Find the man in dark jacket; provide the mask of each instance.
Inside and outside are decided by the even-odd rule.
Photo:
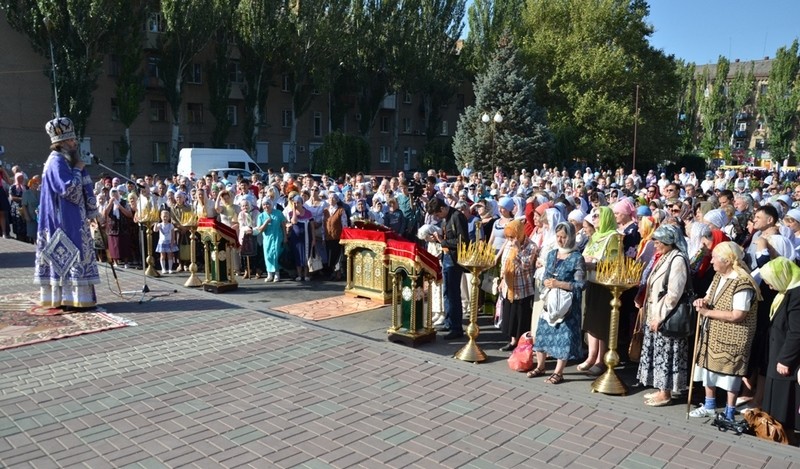
[[[469,243],[468,226],[466,218],[463,213],[449,206],[441,199],[435,196],[428,202],[427,209],[428,213],[443,221],[443,235],[433,235],[441,245],[443,253],[442,261],[443,287],[445,322],[439,331],[448,333],[444,336],[444,340],[452,340],[462,338],[464,334],[462,320],[463,312],[461,300],[461,282],[463,270],[457,263],[457,255],[458,245],[462,242]]]

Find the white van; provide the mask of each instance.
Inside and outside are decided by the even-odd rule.
[[[262,173],[261,169],[251,157],[244,151],[240,149],[191,148],[185,148],[180,150],[177,171],[179,175],[184,176],[198,178],[205,176],[211,169],[220,168],[241,169],[246,170],[252,173]]]

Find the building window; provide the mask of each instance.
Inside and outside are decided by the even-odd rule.
[[[193,84],[202,84],[202,64],[194,63],[189,68],[188,77],[187,82]]]
[[[230,105],[228,106],[227,107],[227,116],[229,123],[233,126],[237,126],[238,124],[238,109],[236,105]]]
[[[765,148],[765,144],[763,139],[757,139],[755,143],[755,146],[757,150],[762,150]]]
[[[765,127],[764,126],[764,122],[760,120],[758,121],[757,122],[757,130],[759,131],[763,131]]]
[[[390,161],[390,148],[387,146],[381,146],[380,149],[380,162],[383,163],[389,163]]]
[[[244,82],[243,76],[239,62],[235,61],[232,61],[228,63],[229,80],[231,83],[240,84]]]
[[[403,118],[402,124],[403,126],[403,133],[408,134],[412,133],[412,122],[411,118]]]
[[[121,67],[119,57],[114,54],[110,54],[108,64],[108,76],[115,77],[119,77]]]
[[[152,162],[155,163],[165,164],[169,162],[169,146],[167,142],[153,142],[153,158]]]
[[[761,84],[759,88],[759,95],[762,96],[766,95],[768,90],[768,85],[766,84]]]
[[[405,147],[404,150],[403,154],[404,164],[405,167],[410,167],[411,163],[411,157],[413,153],[412,147]]]
[[[282,77],[281,91],[285,92],[289,92],[290,90],[290,85],[289,74],[283,74]]]
[[[150,120],[153,122],[166,122],[166,101],[154,100],[150,100]]]
[[[160,12],[156,12],[148,14],[147,27],[147,31],[153,33],[164,33],[165,29],[163,18]]]
[[[292,124],[292,110],[288,109],[284,109],[282,112],[282,127],[285,128],[290,128]]]
[[[146,86],[153,88],[158,87],[160,82],[160,72],[159,68],[160,62],[160,58],[151,56],[147,57],[146,70]]]
[[[447,120],[443,120],[442,122],[441,129],[441,134],[442,136],[446,136],[449,135],[448,122]]]
[[[387,116],[382,116],[380,120],[380,132],[385,133],[389,132],[389,117]]]
[[[407,104],[411,104],[412,102],[412,95],[410,92],[406,91],[405,93],[404,91],[403,103]]]
[[[322,134],[322,112],[313,112],[313,135],[316,137],[320,137]]]
[[[745,122],[743,122],[738,124],[738,130],[741,131],[746,131],[747,129],[747,123]]]
[[[203,103],[187,103],[187,124],[203,124]]]
[[[735,141],[733,147],[735,149],[742,149],[743,147],[743,142],[741,141]]]
[[[124,164],[126,161],[126,153],[122,151],[125,146],[125,141],[113,141],[112,144],[112,158],[113,164]]]
[[[120,119],[120,111],[119,104],[116,98],[111,98],[111,120],[114,121],[119,121]]]

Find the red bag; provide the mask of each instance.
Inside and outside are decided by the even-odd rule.
[[[508,362],[510,369],[520,372],[527,372],[534,368],[533,357],[533,339],[530,332],[525,332],[519,339],[516,347],[508,359]]]

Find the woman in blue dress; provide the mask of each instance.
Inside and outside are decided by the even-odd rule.
[[[581,315],[582,293],[585,283],[585,262],[580,252],[575,249],[575,229],[570,222],[561,222],[555,227],[557,248],[550,251],[546,259],[543,285],[555,294],[558,289],[572,292],[572,304],[563,318],[539,318],[533,347],[537,360],[537,367],[528,373],[528,377],[543,376],[546,372],[546,356],[549,355],[557,360],[555,371],[545,381],[550,384],[559,384],[563,382],[563,371],[568,360],[580,357],[582,352],[581,331]]]
[[[282,212],[273,208],[273,200],[270,198],[263,198],[261,202],[263,210],[258,216],[256,227],[252,229],[254,235],[263,234],[263,251],[267,272],[267,276],[264,282],[280,282],[280,267],[279,260],[287,235],[285,228],[286,224],[286,220]]]

